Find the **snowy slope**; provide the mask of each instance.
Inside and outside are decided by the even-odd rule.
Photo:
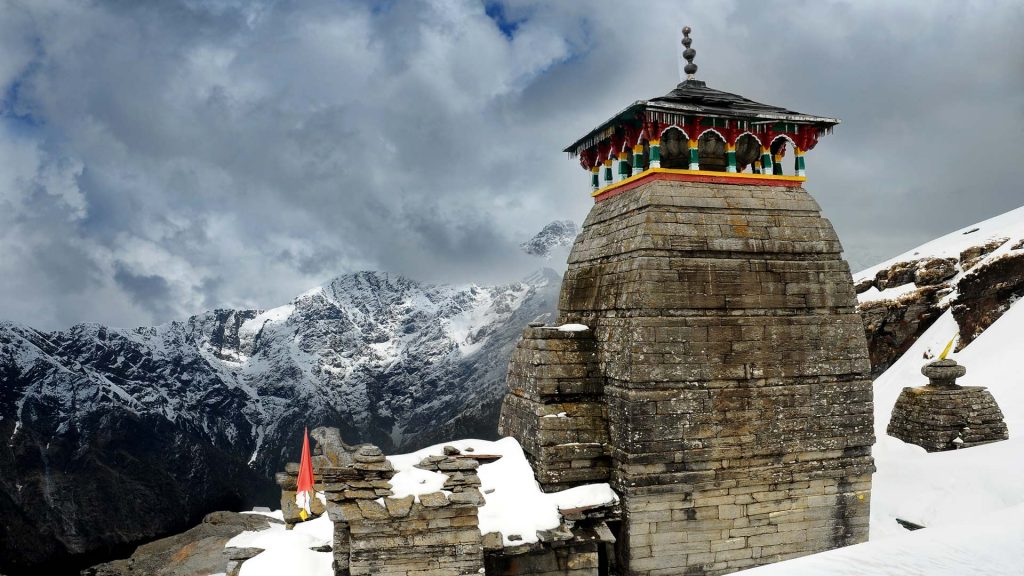
[[[898,263],[927,257],[944,258],[956,258],[966,249],[994,240],[1007,239],[1006,249],[1024,239],[1024,206],[945,235],[885,261],[854,274],[854,282],[872,277],[879,271]]]
[[[897,363],[875,382],[875,424],[878,441],[874,453],[878,469],[872,494],[872,535],[879,538],[901,531],[893,519],[897,517],[925,526],[951,525],[981,515],[1024,503],[1024,492],[1020,489],[1024,478],[1024,375],[1012,362],[1024,347],[1024,304],[1017,303],[977,339],[960,352],[949,356],[968,368],[967,375],[959,380],[960,384],[987,386],[1002,409],[1009,429],[1010,440],[958,451],[927,454],[923,449],[885,435],[892,408],[903,387],[927,385],[927,380],[920,372],[926,352],[937,356],[956,332],[956,324],[949,313],[940,318]]]
[[[946,235],[884,262],[853,275],[858,296],[859,309],[864,320],[874,378],[888,368],[945,312],[951,310],[960,335],[956,347],[960,349],[982,333],[1007,310],[1010,304],[1024,296],[1024,208],[1020,208]]]

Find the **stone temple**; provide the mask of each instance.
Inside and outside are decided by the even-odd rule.
[[[697,79],[688,27],[683,40],[687,78],[666,96],[634,103],[567,148],[590,173],[594,205],[571,252],[561,290],[557,326],[528,326],[511,357],[498,431],[517,440],[544,492],[603,490],[608,499],[557,507],[558,527],[536,531],[535,539],[486,528],[481,517],[490,497],[480,474],[503,456],[450,446],[413,464],[415,469],[444,475],[443,484],[415,497],[396,493],[396,470],[376,446],[346,446],[335,429],[316,429],[313,463],[324,504],[312,514],[327,513],[333,522],[333,566],[335,575],[448,576],[607,576],[718,575],[867,540],[874,436],[868,352],[850,273],[835,232],[805,189],[805,155],[839,120],[802,114],[710,88]],[[294,502],[299,466],[293,463],[278,476],[288,526],[302,522]],[[260,549],[233,550],[229,576]],[[524,481],[535,494],[557,500],[574,494],[540,494],[524,464]],[[782,164],[791,150],[794,166],[788,175]]]
[[[687,79],[664,97],[637,101],[566,148],[590,173],[594,204],[572,249],[560,293],[559,324],[580,324],[576,332],[534,325],[526,330],[512,358],[499,432],[518,438],[546,491],[556,491],[583,483],[608,481],[621,497],[621,519],[610,524],[616,537],[610,572],[629,575],[719,574],[866,541],[868,532],[873,436],[870,364],[849,268],[836,233],[805,188],[805,154],[840,121],[753,102],[696,81],[688,28],[683,30]],[[793,151],[792,172],[783,169],[786,152]]]

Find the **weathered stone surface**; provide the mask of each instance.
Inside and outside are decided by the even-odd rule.
[[[581,323],[591,328],[572,339],[545,336],[541,328],[528,328],[511,361],[500,431],[517,437],[538,469],[538,479],[555,487],[572,478],[573,466],[557,467],[577,455],[593,459],[598,446],[607,447],[612,485],[622,494],[624,514],[618,555],[622,571],[632,575],[715,574],[866,540],[873,439],[870,364],[850,273],[834,231],[812,198],[802,189],[654,181],[594,205],[573,248],[561,291],[559,323]],[[900,273],[930,283],[949,273],[947,261]]]
[[[487,557],[486,574],[517,576],[597,576],[599,572],[599,564],[598,543],[582,543],[576,545],[550,549],[542,549],[528,554],[512,556],[501,556],[495,555]]]
[[[510,361],[508,380],[509,391],[503,403],[498,432],[518,438],[544,490],[552,491],[586,483],[607,481],[610,467],[606,445],[608,441],[605,405],[600,400],[602,388],[594,337],[592,331],[564,332],[548,327],[531,327],[526,329]]]

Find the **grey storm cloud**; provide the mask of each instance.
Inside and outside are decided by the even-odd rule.
[[[808,155],[809,188],[837,227],[854,268],[864,267],[944,232],[1024,204],[1015,145],[1024,130],[1024,6],[1014,1],[918,2],[854,1],[578,2],[436,0],[391,2],[313,0],[306,2],[0,0],[0,317],[50,329],[88,320],[125,326],[163,322],[215,307],[272,307],[340,273],[373,268],[432,282],[511,281],[541,264],[523,255],[517,246],[555,218],[582,221],[590,205],[586,174],[559,150],[633,100],[664,94],[680,79],[679,27],[693,25],[699,77],[711,86],[793,109],[842,118],[844,123]]]

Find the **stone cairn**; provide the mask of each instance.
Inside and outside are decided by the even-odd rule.
[[[511,358],[507,379],[508,391],[499,423],[499,434],[517,438],[533,467],[539,483],[545,491],[555,491],[581,484],[607,481],[609,476],[608,439],[605,405],[601,402],[602,380],[596,362],[596,344],[591,330],[565,331],[537,324],[526,329]]]
[[[931,452],[952,450],[1008,439],[1008,430],[1001,411],[991,393],[984,387],[964,387],[956,384],[956,379],[966,374],[966,367],[958,364],[953,359],[943,359],[926,364],[921,371],[929,380],[929,384],[921,387],[907,387],[903,389],[894,407],[886,433],[905,442],[916,444]]]

